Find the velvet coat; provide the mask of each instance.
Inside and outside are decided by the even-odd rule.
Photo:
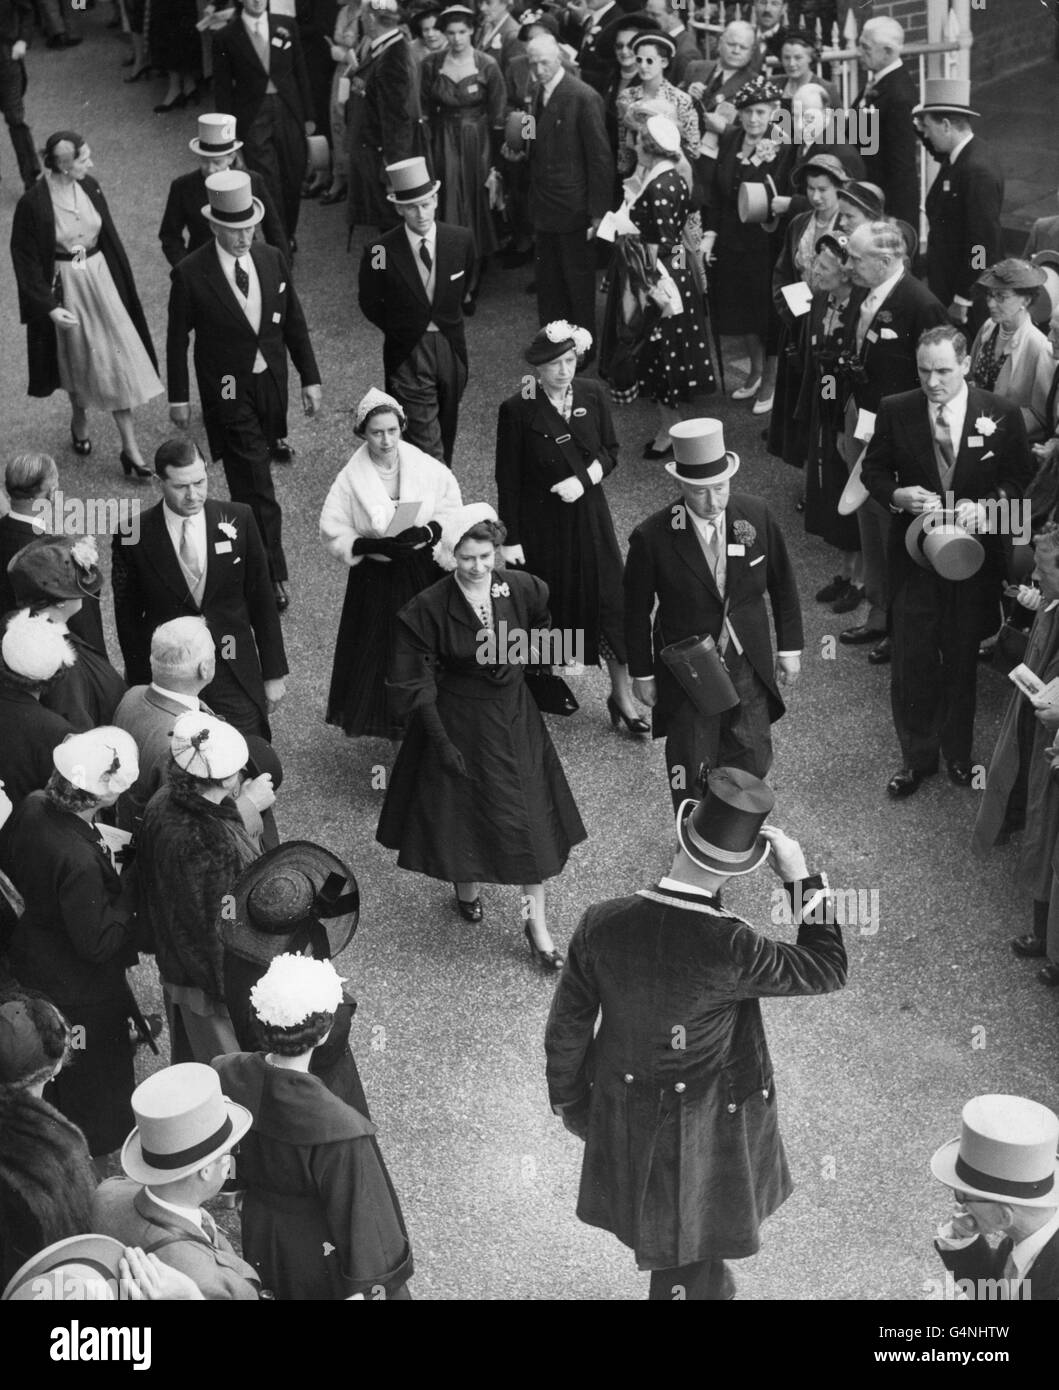
[[[42,178],[21,196],[15,209],[11,234],[11,253],[18,290],[20,321],[26,325],[29,374],[28,395],[44,398],[60,388],[56,328],[48,315],[61,305],[54,292],[56,276],[55,252],[56,240],[53,205],[46,179]],[[130,265],[100,186],[92,176],[86,175],[80,185],[103,221],[98,243],[121,301],[154,367],[157,361]]]
[[[401,1297],[413,1270],[412,1251],[398,1201],[375,1137],[376,1125],[334,1095],[317,1076],[270,1066],[261,1053],[237,1053],[213,1060],[225,1095],[251,1111],[255,1122],[240,1142],[239,1175],[246,1188],[242,1212],[242,1249],[264,1284],[280,1300],[345,1300],[358,1293],[368,1299]]]
[[[682,501],[677,499],[636,527],[630,538],[625,575],[626,639],[631,677],[656,677],[658,699],[652,711],[653,738],[665,736],[670,720],[687,697],[661,658],[662,648],[694,635],[719,638],[725,606]],[[726,561],[726,594],[728,617],[756,674],[766,687],[771,722],[781,718],[786,709],[776,683],[766,593],[771,605],[777,650],[801,651],[803,644],[801,610],[794,573],[781,530],[762,499],[732,491],[725,514],[729,546],[735,539],[733,525],[739,521],[751,525],[755,533],[743,556],[728,554]]]
[[[846,957],[838,925],[802,925],[795,946],[772,941],[722,906],[718,896],[695,894],[668,883],[588,907],[571,940],[545,1031],[549,1096],[554,1107],[588,1128],[577,1211],[580,1220],[610,1231],[634,1250],[641,1269],[665,1269],[703,1259],[747,1257],[758,1250],[760,1224],[793,1190],[779,1130],[773,1069],[758,1002],[762,998],[822,994],[841,988],[846,979]],[[673,1044],[674,1019],[685,1029],[682,1049]]]
[[[604,478],[616,468],[618,444],[605,389],[596,381],[574,378],[573,405],[569,423],[553,406],[541,386],[527,399],[518,391],[500,404],[497,427],[495,472],[498,494],[498,512],[507,532],[506,545],[524,547],[527,569],[548,584],[552,622],[556,627],[584,632],[585,664],[599,663],[599,636],[604,634],[620,661],[624,662],[622,561],[602,481],[594,485],[586,471],[593,461],[601,463]],[[565,503],[551,489],[557,482],[575,476],[586,490],[574,503]],[[565,436],[578,462],[572,465],[557,440]]]

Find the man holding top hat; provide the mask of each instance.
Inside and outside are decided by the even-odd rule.
[[[773,762],[770,725],[786,711],[780,688],[789,688],[798,679],[803,636],[799,596],[783,535],[763,499],[730,491],[730,481],[739,468],[739,456],[725,449],[722,422],[705,418],[678,423],[671,430],[675,460],[664,467],[679,485],[681,496],[641,523],[631,534],[625,573],[625,622],[630,674],[636,698],[653,710],[653,737],[666,736],[666,766],[675,807],[697,786],[701,769],[726,764],[764,777]],[[692,661],[692,676],[668,648],[705,638],[711,639]],[[771,606],[778,650],[773,656],[766,593]]]
[[[933,1175],[951,1189],[958,1209],[952,1218],[939,1226],[934,1248],[956,1280],[956,1291],[969,1299],[1055,1301],[1059,1295],[1059,1116],[1040,1103],[1010,1095],[979,1095],[963,1107],[960,1137],[942,1145],[930,1159]]]
[[[735,1284],[724,1262],[757,1253],[760,1223],[786,1200],[793,1188],[779,1131],[774,1078],[758,999],[829,993],[845,985],[847,959],[823,874],[810,875],[799,843],[766,822],[775,800],[767,785],[747,772],[723,766],[711,772],[702,801],[685,800],[676,814],[677,850],[668,874],[648,889],[589,907],[574,932],[545,1031],[549,1093],[553,1108],[585,1146],[577,1213],[581,1221],[610,1231],[635,1252],[638,1268],[651,1271],[650,1299],[724,1300],[734,1297]],[[772,941],[720,903],[727,879],[752,872],[766,861],[785,885],[798,931],[796,946]]]
[[[163,252],[170,265],[175,265],[188,254],[212,240],[211,223],[202,215],[202,207],[209,200],[204,180],[211,175],[225,171],[232,167],[244,143],[236,138],[236,121],[234,116],[215,112],[198,116],[198,135],[189,142],[189,147],[198,160],[198,169],[177,177],[171,184],[159,232]],[[250,171],[251,195],[262,203],[265,214],[254,239],[263,239],[289,257],[289,246],[282,222],[262,174]]]
[[[904,764],[888,783],[888,794],[899,799],[915,793],[923,779],[937,771],[939,750],[945,757],[951,782],[961,787],[971,785],[978,643],[995,630],[998,598],[1005,568],[1003,543],[1030,521],[1018,504],[1033,469],[1021,410],[1001,397],[966,384],[969,361],[964,334],[950,324],[927,329],[918,339],[917,364],[921,389],[882,398],[863,466],[863,484],[871,496],[893,513],[889,542],[893,658],[891,688],[893,716]]]
[[[952,322],[967,326],[972,337],[986,317],[984,304],[974,305],[972,289],[980,273],[1003,257],[1003,234],[1000,219],[1004,195],[1004,178],[998,166],[975,136],[970,122],[980,114],[970,108],[970,81],[960,79],[926,79],[922,101],[912,112],[925,147],[942,164],[926,196],[925,209],[929,224],[926,269],[929,288],[948,309]]]
[[[469,229],[436,221],[439,182],[430,178],[425,158],[418,156],[385,166],[391,189],[387,196],[402,218],[402,224],[366,245],[359,270],[359,303],[363,314],[384,333],[383,354],[386,392],[400,401],[407,419],[405,440],[451,467],[460,399],[467,383],[468,365],[462,305],[476,268],[474,241]]]
[[[172,269],[167,338],[169,412],[172,423],[185,430],[190,420],[187,350],[190,333],[195,334],[195,371],[212,459],[222,459],[231,499],[251,505],[265,544],[277,605],[281,611],[289,605],[287,565],[281,542],[282,517],[271,475],[272,457],[286,442],[288,395],[287,352],[301,376],[303,411],[312,417],[321,404],[320,376],[304,316],[285,257],[273,247],[254,242],[254,230],[265,216],[262,202],[253,197],[249,174],[233,169],[212,175],[205,181],[209,202],[200,210],[213,232],[213,242],[191,253]]]
[[[139,1247],[191,1278],[207,1300],[256,1300],[260,1295],[260,1280],[252,1267],[235,1254],[230,1243],[203,1205],[217,1196],[234,1167],[231,1152],[251,1127],[251,1112],[222,1095],[220,1080],[212,1067],[189,1061],[153,1073],[134,1090],[131,1104],[137,1123],[122,1147],[121,1161],[126,1177],[103,1181],[92,1199],[91,1229],[127,1245]]]

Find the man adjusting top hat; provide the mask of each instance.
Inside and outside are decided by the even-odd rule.
[[[711,773],[702,801],[685,801],[676,815],[677,850],[669,874],[639,893],[589,907],[573,935],[544,1036],[550,1101],[568,1129],[586,1142],[577,1212],[581,1221],[610,1231],[635,1252],[638,1268],[651,1271],[650,1299],[724,1300],[734,1297],[735,1284],[724,1262],[757,1252],[760,1222],[784,1202],[793,1190],[778,1126],[775,1082],[757,999],[828,993],[845,985],[847,958],[822,874],[810,875],[799,844],[766,822],[775,802],[769,786],[747,772],[722,766]],[[799,933],[796,946],[774,942],[722,906],[720,893],[728,878],[752,872],[766,861],[785,885]]]

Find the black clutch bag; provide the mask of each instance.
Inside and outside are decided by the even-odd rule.
[[[566,682],[548,668],[528,666],[525,669],[525,678],[527,686],[538,708],[542,713],[563,716],[570,716],[578,711],[579,705]]]

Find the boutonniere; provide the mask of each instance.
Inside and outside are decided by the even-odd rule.
[[[747,547],[753,546],[756,537],[756,531],[753,525],[744,519],[736,519],[732,525],[732,531],[736,542]]]
[[[753,164],[759,165],[773,162],[778,154],[778,147],[775,141],[766,138],[758,141],[750,161]]]
[[[875,317],[877,321],[884,324],[888,324],[892,323],[893,317],[892,312],[883,308],[877,313]]]
[[[290,35],[290,30],[284,26],[279,26],[275,31],[275,36],[285,40],[289,39]]]
[[[990,416],[980,416],[975,422],[975,431],[985,437],[990,437],[995,433],[998,421]]]
[[[490,590],[490,595],[493,600],[502,597],[506,598],[510,596],[510,590],[509,585],[505,582],[494,582]]]
[[[225,518],[218,521],[217,528],[228,538],[233,541],[237,538],[237,529],[234,523]]]

